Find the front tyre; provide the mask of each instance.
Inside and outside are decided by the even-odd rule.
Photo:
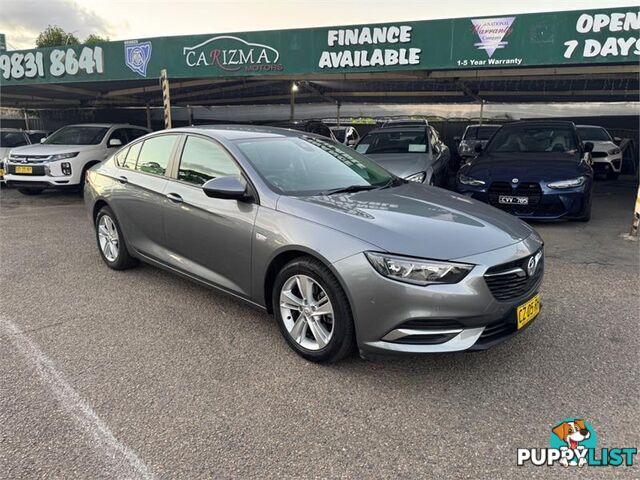
[[[354,326],[348,299],[336,278],[326,266],[316,259],[309,257],[301,257],[286,264],[276,277],[272,297],[272,303],[276,320],[283,335],[293,350],[308,360],[321,363],[331,363],[342,359],[353,351],[355,344]]]
[[[126,246],[122,232],[115,216],[109,207],[104,206],[98,213],[95,220],[96,234],[97,245],[103,260],[109,267],[115,270],[124,270],[132,267],[137,264],[137,260],[130,256]]]

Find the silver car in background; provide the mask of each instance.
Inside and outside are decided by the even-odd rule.
[[[395,120],[386,122],[382,127],[370,131],[357,143],[356,150],[370,158],[394,174],[410,181],[432,185],[443,186],[447,184],[450,158],[449,148],[442,142],[436,130],[424,121],[420,122],[416,121]]]
[[[543,241],[529,226],[506,213],[459,195],[399,178],[352,149],[317,135],[275,128],[231,126],[171,129],[143,136],[88,172],[85,199],[101,257],[110,268],[123,270],[142,260],[230,294],[274,314],[285,340],[297,353],[314,362],[333,362],[345,357],[357,346],[363,354],[377,352],[427,353],[487,348],[526,328],[540,311],[539,289],[543,273]]]

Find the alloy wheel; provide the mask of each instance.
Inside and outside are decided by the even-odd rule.
[[[280,312],[287,331],[293,340],[301,346],[309,350],[320,350],[328,344],[332,337],[334,329],[334,312],[330,299],[320,284],[310,277],[300,274],[291,277],[285,282],[280,292]]]
[[[98,237],[101,250],[105,258],[110,262],[114,262],[118,258],[119,250],[119,238],[117,229],[113,220],[108,215],[104,215],[100,217],[98,224]]]

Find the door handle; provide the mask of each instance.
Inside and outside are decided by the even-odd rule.
[[[182,197],[180,195],[173,193],[168,193],[167,195],[166,193],[166,198],[168,198],[171,202],[176,203],[182,203],[183,201]]]
[[[119,178],[118,176],[118,182],[124,184],[128,183],[128,178],[124,176],[120,176]]]

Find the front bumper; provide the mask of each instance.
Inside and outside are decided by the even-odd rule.
[[[541,242],[532,236],[524,241],[490,252],[456,260],[477,265],[459,284],[418,286],[392,280],[377,273],[369,263],[364,254],[357,254],[334,263],[334,268],[347,288],[355,323],[358,346],[364,352],[428,353],[486,349],[505,340],[519,331],[516,326],[516,308],[537,294],[542,280],[542,266],[539,274],[527,289],[513,298],[501,301],[497,299],[489,288],[484,276],[491,267],[531,256],[542,248]]]
[[[615,155],[608,155],[605,157],[592,157],[593,163],[592,167],[593,167],[595,173],[600,174],[612,172],[616,173],[620,173],[622,169],[622,153]]]
[[[72,165],[72,170],[71,175],[65,175],[62,170],[62,164],[64,161],[47,162],[29,163],[19,163],[9,161],[5,163],[5,173],[4,177],[7,184],[11,186],[22,187],[27,187],[31,186],[40,188],[65,186],[78,184],[80,179],[80,174]],[[31,167],[31,173],[16,173],[19,167]]]
[[[516,190],[495,193],[491,191],[490,186],[476,187],[465,185],[457,181],[457,189],[460,193],[493,206],[525,220],[540,220],[545,221],[568,220],[582,217],[588,204],[592,186],[592,181],[590,177],[582,187],[566,189],[551,189],[541,182],[539,192],[529,196],[529,204],[525,206],[499,204],[498,197],[502,194],[513,196],[528,196]]]

